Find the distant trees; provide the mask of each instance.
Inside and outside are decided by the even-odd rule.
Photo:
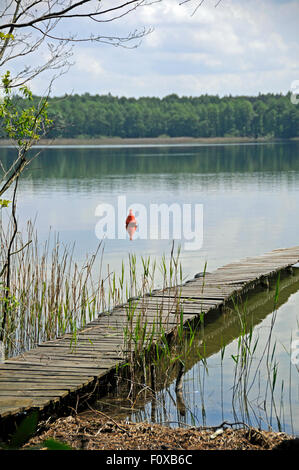
[[[134,137],[157,137],[163,135],[174,137],[186,136],[195,137],[216,137],[235,136],[262,137],[269,136],[285,138],[295,137],[299,135],[299,108],[291,103],[289,94],[285,95],[266,94],[255,97],[246,96],[242,97],[222,97],[205,95],[197,97],[179,97],[175,95],[170,95],[163,98],[149,97],[136,98],[115,97],[111,95],[91,95],[87,93],[82,95],[67,95],[62,98],[50,98],[48,112],[49,116],[55,124],[48,136],[70,138],[87,137],[94,138],[103,136]],[[5,135],[0,130],[0,138]]]

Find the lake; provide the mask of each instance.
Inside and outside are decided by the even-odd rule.
[[[40,241],[48,237],[49,227],[58,232],[65,243],[76,243],[76,258],[82,261],[86,253],[94,252],[99,241],[94,233],[98,218],[95,214],[97,205],[107,203],[117,206],[117,197],[125,195],[128,209],[135,202],[148,208],[150,204],[203,204],[203,244],[201,249],[185,251],[183,239],[181,258],[186,275],[191,276],[202,269],[206,260],[208,271],[227,263],[247,256],[253,256],[275,249],[298,244],[299,160],[299,143],[266,144],[218,145],[98,148],[64,147],[43,149],[38,159],[34,160],[21,181],[19,195],[19,220],[24,223],[29,219],[35,219]],[[128,251],[143,255],[160,256],[162,252],[169,254],[172,240],[151,240],[137,239],[132,243],[127,236],[126,240],[105,240],[106,261],[112,269],[118,269],[121,258],[126,259]],[[0,149],[2,162],[8,161],[14,149]],[[120,215],[125,220],[126,214]]]
[[[28,219],[34,220],[40,242],[48,238],[49,229],[59,233],[60,240],[70,246],[75,242],[74,258],[82,264],[87,253],[93,253],[100,241],[96,234],[97,224],[101,219],[98,207],[114,210],[105,227],[114,238],[105,238],[102,269],[119,274],[123,260],[127,263],[129,253],[136,254],[137,258],[149,256],[160,260],[163,253],[169,257],[175,220],[165,217],[158,221],[166,234],[169,229],[169,239],[150,235],[158,230],[157,221],[150,218],[151,206],[164,204],[169,208],[173,203],[182,216],[180,225],[175,228],[182,236],[174,242],[181,247],[181,260],[184,278],[191,278],[207,264],[208,271],[235,260],[249,256],[255,256],[277,248],[299,245],[299,143],[282,143],[155,146],[63,147],[40,148],[41,154],[33,162],[20,181],[18,199],[18,214],[20,227],[24,228]],[[279,361],[279,388],[283,382],[286,396],[290,389],[295,402],[292,416],[285,409],[284,420],[286,430],[299,432],[298,387],[298,372],[285,351],[290,351],[290,341],[298,329],[299,286],[295,282],[287,298],[278,310],[275,331]],[[230,412],[230,404],[226,403],[219,409],[214,404],[219,402],[219,376],[216,365],[220,363],[218,350],[209,357],[209,381],[205,379],[208,401],[204,421],[210,424],[219,424]],[[184,391],[189,412],[185,414],[185,423],[202,423],[202,404],[199,382],[202,367],[196,362],[185,374]],[[132,207],[139,208],[141,222],[132,240],[123,236],[123,228],[128,211]],[[185,238],[183,209],[188,206],[191,211],[197,206],[201,208],[203,225],[196,226],[195,219],[190,221],[189,239]],[[228,358],[223,385],[225,389],[231,382],[230,370],[236,344],[231,338],[225,354]],[[272,314],[267,314],[258,324],[258,334],[262,341],[268,330]],[[15,150],[11,148],[0,148],[1,161],[7,166]],[[167,394],[168,415],[173,417],[178,411]],[[190,233],[199,239],[195,250],[190,248]],[[113,214],[116,222],[109,226]],[[166,393],[173,393],[172,384]],[[289,386],[290,369],[293,375]],[[257,349],[256,355],[262,354],[262,350]],[[145,407],[146,416],[151,415]]]

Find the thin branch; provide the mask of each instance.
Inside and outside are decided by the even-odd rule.
[[[89,37],[76,39],[73,37],[59,37],[51,35],[43,30],[36,26],[31,26],[37,30],[45,36],[51,39],[59,41],[72,42],[99,42],[108,44],[119,45],[123,43],[131,41],[133,39],[142,39],[145,35],[150,34],[153,30],[152,28],[148,28],[148,30],[143,29],[141,32],[135,32],[127,36],[122,37],[118,36],[96,36],[90,35]]]
[[[103,416],[109,420],[110,420],[122,431],[128,434],[129,435],[131,435],[131,433],[127,430],[121,426],[112,418],[101,411],[94,409],[87,403],[88,408],[93,412],[99,414]]]
[[[0,191],[0,196],[14,183],[27,165],[28,163],[26,159],[25,158],[21,158],[21,160],[19,164],[12,175],[10,176],[6,182],[5,182]]]
[[[8,45],[11,40],[11,38],[9,35],[4,41],[4,43],[0,49],[0,60],[1,60]],[[21,0],[16,0],[16,6],[15,11],[13,17],[13,22],[15,22],[17,17],[18,11],[20,7],[20,4]],[[14,26],[12,24],[9,29],[8,34],[10,35],[12,34],[14,30]],[[1,30],[1,25],[0,28]]]
[[[16,251],[12,252],[11,255],[12,256],[16,254],[17,254],[25,249],[28,245],[32,243],[32,240],[29,240],[28,242]]]
[[[10,28],[21,28],[33,26],[34,24],[42,22],[46,20],[50,20],[60,18],[88,18],[100,15],[104,15],[110,13],[123,9],[132,4],[137,3],[144,3],[145,0],[131,0],[120,5],[113,7],[100,11],[93,11],[86,13],[79,13],[79,12],[67,15],[67,13],[76,9],[90,2],[90,0],[81,0],[81,1],[62,10],[55,12],[42,15],[39,17],[27,22],[21,23],[13,22],[0,25],[0,30]]]

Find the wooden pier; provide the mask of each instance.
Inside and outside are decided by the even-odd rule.
[[[214,311],[218,311],[235,298],[241,296],[261,284],[267,287],[269,279],[281,271],[292,272],[292,266],[299,262],[299,246],[290,248],[276,250],[253,258],[249,258],[229,264],[203,276],[198,276],[182,285],[154,292],[150,295],[115,308],[108,314],[102,314],[78,332],[75,345],[72,340],[72,335],[68,334],[53,341],[48,341],[21,355],[7,360],[0,366],[0,426],[8,419],[18,419],[31,410],[39,410],[45,416],[54,409],[72,403],[86,394],[90,394],[100,387],[106,386],[115,374],[116,368],[128,362],[128,345],[124,341],[124,329],[130,323],[131,327],[135,327],[140,319],[145,321],[150,332],[154,324],[162,326],[166,334],[170,334],[177,328],[178,316],[182,313],[184,323],[195,320],[202,313],[206,316]],[[128,311],[135,313],[128,321]]]

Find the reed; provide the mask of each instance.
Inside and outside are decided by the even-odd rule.
[[[35,346],[40,342],[55,338],[66,333],[73,333],[75,339],[78,328],[83,326],[95,317],[101,306],[102,294],[100,279],[94,280],[92,270],[97,261],[101,244],[94,255],[87,259],[81,268],[74,260],[73,255],[74,246],[68,249],[61,243],[58,236],[50,233],[46,242],[41,247],[31,222],[27,226],[26,241],[18,232],[14,245],[14,254],[12,258],[10,292],[5,292],[1,289],[0,297],[2,300],[1,304],[0,319],[2,314],[3,301],[9,301],[9,313],[6,324],[5,335],[6,355],[10,356],[18,354]],[[1,255],[4,256],[9,238],[1,226],[0,233]]]
[[[142,362],[152,350],[154,344],[157,357],[168,352],[168,342],[165,328],[162,324],[162,305],[158,307],[153,321],[149,324],[145,299],[152,295],[157,285],[165,289],[170,286],[176,286],[183,281],[182,268],[179,262],[180,247],[175,256],[173,244],[168,265],[164,254],[158,272],[156,260],[149,257],[137,260],[136,255],[129,255],[127,269],[123,260],[119,277],[108,268],[106,278],[102,278],[103,249],[101,242],[95,253],[80,266],[74,260],[74,245],[67,247],[60,241],[59,236],[50,232],[45,244],[40,244],[33,225],[30,221],[27,226],[27,230],[23,236],[18,232],[14,241],[11,268],[10,292],[6,292],[0,284],[0,322],[5,301],[8,313],[5,329],[5,339],[6,357],[14,356],[34,347],[39,343],[59,337],[67,333],[72,333],[71,348],[76,345],[78,330],[97,317],[101,311],[110,312],[116,305],[126,305],[126,321],[124,327],[124,349],[130,352],[129,362]],[[1,265],[4,265],[8,242],[12,228],[11,224],[6,224],[6,229],[0,224]],[[183,320],[182,313],[178,312],[178,335],[182,337]],[[180,288],[175,287],[177,293]]]
[[[126,322],[124,330],[124,341],[123,348],[128,354],[128,374],[130,378],[130,394],[138,393],[133,386],[141,368],[144,372],[144,381],[152,376],[149,365],[157,365],[164,361],[168,369],[187,355],[187,351],[178,353],[177,350],[185,343],[185,328],[190,329],[190,344],[191,346],[195,335],[191,325],[184,325],[183,311],[180,306],[180,298],[183,279],[183,272],[180,260],[180,246],[175,254],[173,243],[169,260],[163,254],[159,265],[156,260],[142,258],[141,269],[139,275],[136,266],[136,257],[132,256],[130,260],[130,274],[129,285],[126,291],[133,295],[125,305],[126,311]],[[153,296],[157,301],[154,308],[146,302]],[[172,303],[171,308],[164,303],[170,298],[170,291]],[[158,290],[152,288],[159,284],[159,298],[154,297]],[[158,281],[154,278],[158,268],[159,277]],[[120,280],[124,287],[123,275]],[[172,320],[171,325],[167,325],[170,318]]]
[[[247,311],[247,303],[243,301],[234,304],[231,314],[237,315],[240,326],[240,332],[236,342],[236,351],[230,356],[233,363],[233,380],[231,390],[232,411],[235,421],[241,421],[253,426],[271,429],[275,427],[282,432],[285,409],[285,383],[283,379],[279,389],[279,362],[276,356],[277,342],[272,338],[277,315],[277,311],[280,288],[280,278],[279,274],[276,281],[273,305],[273,311],[271,316],[268,335],[263,340],[262,344],[258,332],[254,331],[250,315]],[[221,375],[224,366],[229,367],[228,361],[223,361],[227,345],[223,345],[220,352]],[[292,400],[289,396],[290,417],[292,426]],[[289,394],[292,386],[289,382]],[[291,368],[290,370],[290,381],[291,379]]]

